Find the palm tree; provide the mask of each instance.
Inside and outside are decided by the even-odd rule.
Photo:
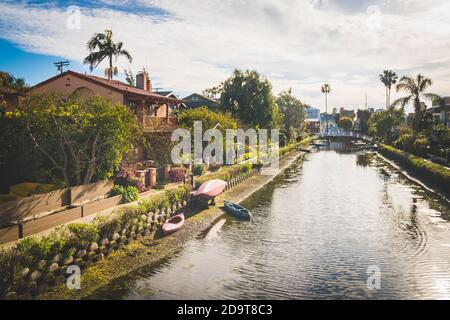
[[[118,70],[117,67],[113,67],[113,56],[116,61],[118,56],[125,56],[131,64],[132,58],[127,50],[122,49],[124,43],[120,42],[114,43],[112,39],[112,30],[105,30],[105,33],[97,33],[91,38],[87,44],[87,48],[92,52],[84,59],[84,64],[89,64],[91,72],[95,68],[107,57],[109,61],[109,68],[105,68],[105,74],[108,78],[108,80],[112,80],[113,76],[118,74]]]
[[[381,73],[379,77],[381,81],[385,86],[386,88],[386,109],[388,109],[390,105],[390,101],[391,91],[392,85],[395,85],[397,83],[398,77],[396,73],[391,70],[384,70],[382,74]]]
[[[439,102],[442,98],[436,94],[432,93],[424,93],[433,83],[431,79],[427,78],[420,74],[418,74],[416,79],[406,76],[402,77],[396,87],[397,92],[401,90],[407,92],[409,95],[405,97],[397,99],[391,106],[399,106],[404,107],[408,104],[412,102],[414,103],[415,112],[413,129],[418,133],[421,129],[422,119],[421,100],[420,102],[421,97],[430,100],[436,99]]]
[[[328,133],[328,122],[327,105],[327,97],[330,92],[331,92],[331,88],[329,84],[323,84],[321,88],[321,92],[325,94],[325,98],[326,114],[326,130]]]

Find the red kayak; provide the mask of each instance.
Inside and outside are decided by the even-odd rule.
[[[167,235],[175,232],[179,230],[183,227],[185,220],[184,214],[182,213],[172,217],[163,224],[162,228],[164,235]]]
[[[228,183],[224,181],[219,179],[214,179],[208,181],[204,183],[199,187],[197,191],[195,191],[193,195],[196,196],[209,200],[214,198],[223,192],[227,184]]]

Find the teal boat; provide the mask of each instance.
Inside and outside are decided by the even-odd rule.
[[[249,220],[251,219],[251,215],[250,211],[239,205],[228,201],[224,200],[224,207],[227,212],[237,218],[245,220]]]

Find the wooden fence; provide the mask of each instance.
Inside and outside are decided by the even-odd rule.
[[[0,244],[16,240],[86,216],[115,206],[121,203],[122,197],[120,196],[105,198],[114,185],[112,181],[102,181],[96,183],[57,190],[48,193],[35,195],[28,197],[6,202],[0,205],[0,225],[5,226],[0,229]]]

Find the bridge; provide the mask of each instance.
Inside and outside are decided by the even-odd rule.
[[[342,138],[356,140],[360,140],[368,142],[372,142],[372,137],[353,131],[344,130],[340,128],[329,128],[328,131],[323,129],[319,135],[319,137],[325,139]]]

